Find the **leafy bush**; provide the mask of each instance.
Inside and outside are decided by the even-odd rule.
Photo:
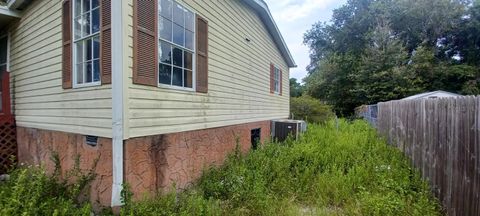
[[[84,175],[79,168],[79,157],[76,159],[74,168],[68,171],[64,178],[60,178],[60,166],[59,159],[57,154],[53,154],[52,158],[56,164],[56,168],[52,175],[48,175],[42,167],[37,166],[21,167],[10,172],[10,178],[4,182],[0,182],[0,215],[91,215],[92,209],[91,205],[86,202],[82,203],[78,201],[84,189],[94,178],[93,170]]]
[[[326,215],[441,215],[439,203],[431,194],[428,185],[422,181],[418,172],[410,167],[406,159],[399,151],[387,145],[368,124],[362,121],[348,122],[341,120],[337,126],[335,122],[329,121],[321,126],[313,124],[299,141],[288,140],[284,143],[269,143],[245,156],[234,152],[222,167],[208,169],[194,187],[182,193],[174,193],[141,202],[132,202],[128,199],[126,206],[122,211],[122,215],[297,215],[301,214]]]
[[[290,98],[290,108],[294,118],[300,120],[304,120],[313,123],[323,123],[327,121],[334,116],[330,106],[324,104],[320,101],[316,99],[309,96],[304,95],[304,96],[296,98]]]

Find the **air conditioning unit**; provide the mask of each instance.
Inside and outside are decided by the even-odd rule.
[[[286,140],[288,136],[292,136],[293,137],[297,140],[298,139],[300,134],[306,131],[307,127],[307,123],[305,121],[297,120],[273,120],[272,122],[271,131],[273,140],[280,142],[282,142]]]

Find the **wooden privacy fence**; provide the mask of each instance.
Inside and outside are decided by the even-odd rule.
[[[465,97],[434,99],[395,101],[379,103],[377,124],[379,132],[387,137],[390,144],[395,145],[409,157],[414,167],[420,170],[422,177],[430,182],[435,194],[440,200],[448,215],[480,215],[480,97]]]

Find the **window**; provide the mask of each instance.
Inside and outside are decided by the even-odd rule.
[[[0,38],[0,72],[2,72],[7,71],[8,57],[8,37],[6,36]]]
[[[73,20],[74,41],[73,50],[74,55],[73,60],[73,66],[74,74],[73,78],[75,87],[91,86],[100,84],[100,9],[99,0],[74,0],[73,9],[74,13]]]
[[[281,73],[281,70],[279,68],[275,67],[274,68],[274,72],[273,77],[274,81],[273,82],[274,86],[273,90],[274,88],[274,93],[275,93],[279,94],[280,92]]]
[[[8,37],[6,36],[0,38],[0,113],[4,112],[3,111],[3,99],[4,95],[3,94],[3,80],[4,73],[7,73],[8,57]]]
[[[195,15],[193,12],[174,1],[170,0],[159,0],[159,20],[158,24],[159,44],[158,52],[159,58],[159,84],[165,86],[170,86],[186,88],[193,88],[193,81],[194,73],[193,69],[195,52]]]

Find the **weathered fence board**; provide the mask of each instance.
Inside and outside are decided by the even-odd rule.
[[[397,147],[409,157],[413,166],[421,172],[423,178],[431,184],[434,194],[438,197],[448,214],[454,216],[459,215],[480,215],[480,97],[463,97],[420,100],[394,101],[378,104],[378,111],[377,128],[382,135],[386,136],[389,143]]]

